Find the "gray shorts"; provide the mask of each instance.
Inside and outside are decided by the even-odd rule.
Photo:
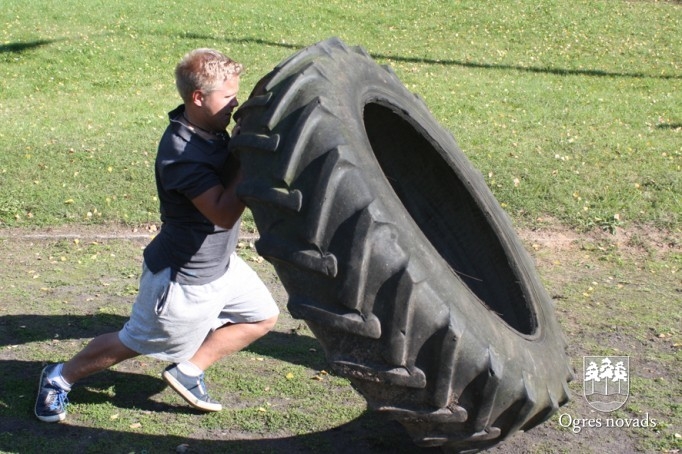
[[[166,361],[181,362],[192,357],[210,332],[228,323],[251,323],[266,320],[278,314],[279,310],[269,291],[255,272],[238,255],[232,254],[227,272],[220,278],[210,283],[201,285],[183,285],[171,280],[171,272],[169,268],[154,274],[144,264],[140,284],[140,289],[132,310],[130,318],[119,333],[119,338],[124,345],[136,352]]]

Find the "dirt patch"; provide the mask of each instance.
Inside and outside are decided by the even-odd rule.
[[[626,229],[617,227],[614,231],[609,231],[597,229],[589,232],[581,233],[563,228],[547,227],[537,230],[526,229],[518,232],[520,238],[533,249],[545,248],[557,253],[562,251],[577,250],[587,247],[615,248],[621,253],[635,256],[643,254],[667,254],[680,251],[682,244],[682,235],[678,232],[665,231],[648,226],[631,226]],[[545,221],[549,225],[557,225],[557,222]]]
[[[558,222],[545,218],[541,229],[522,229],[517,232],[520,238],[533,249],[541,247],[556,252],[579,249],[585,245],[606,245],[616,248],[623,253],[635,255],[645,253],[667,254],[673,252],[680,252],[682,247],[682,233],[667,231],[648,226],[628,226],[628,228],[617,228],[613,231],[599,229],[581,233],[561,227]],[[60,238],[109,239],[151,239],[158,231],[159,227],[156,223],[136,226],[127,226],[119,224],[108,224],[106,225],[81,225],[75,226],[67,225],[41,229],[27,228],[0,229],[0,238],[51,239]],[[254,240],[258,237],[257,233],[243,232],[241,237],[246,240]]]

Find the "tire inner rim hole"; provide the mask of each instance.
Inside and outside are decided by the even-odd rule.
[[[512,328],[526,335],[532,335],[537,327],[536,317],[512,268],[498,237],[471,195],[454,170],[443,158],[436,147],[401,114],[378,102],[370,102],[364,106],[364,124],[371,147],[386,179],[404,207],[421,231],[452,270],[480,301]]]

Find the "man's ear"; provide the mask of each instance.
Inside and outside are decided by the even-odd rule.
[[[194,90],[192,94],[192,100],[193,104],[199,107],[201,107],[203,104],[204,95],[203,94],[200,90]]]

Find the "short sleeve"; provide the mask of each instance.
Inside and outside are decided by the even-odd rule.
[[[214,169],[210,164],[204,162],[188,161],[179,160],[171,162],[161,166],[159,174],[161,184],[166,191],[174,191],[180,193],[191,200],[213,187],[222,184],[220,178]]]

